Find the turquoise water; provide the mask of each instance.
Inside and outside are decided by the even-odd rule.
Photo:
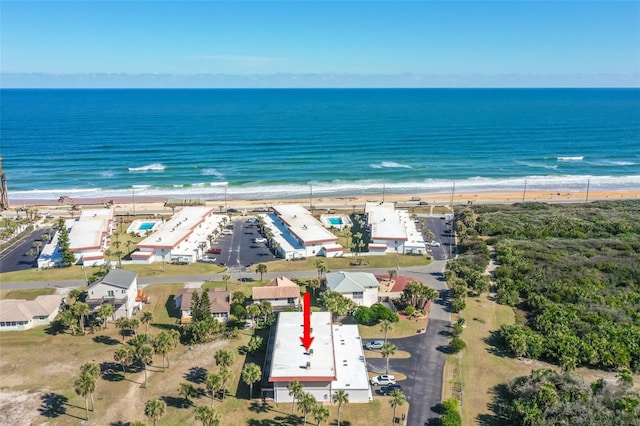
[[[3,168],[7,175],[10,199],[58,199],[62,194],[74,197],[147,196],[262,199],[281,197],[332,196],[389,193],[450,192],[454,182],[457,191],[521,189],[526,178],[528,189],[583,190],[589,181],[592,190],[640,188],[640,89],[449,89],[145,90],[10,90],[0,90],[0,125]]]
[[[333,217],[328,218],[328,220],[331,225],[342,225],[343,223],[341,218]]]
[[[141,231],[146,231],[152,229],[155,225],[155,223],[150,223],[144,222],[146,223],[143,223],[137,228]]]

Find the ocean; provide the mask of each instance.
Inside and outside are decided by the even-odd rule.
[[[1,89],[0,94],[0,154],[8,182],[10,200],[33,199],[56,201],[62,195],[78,198],[102,198],[124,196],[186,197],[211,199],[262,199],[315,196],[343,196],[376,193],[449,193],[455,183],[456,191],[521,190],[525,181],[529,190],[575,191],[585,189],[588,181],[592,190],[640,189],[640,89],[324,89],[98,90],[25,90]]]

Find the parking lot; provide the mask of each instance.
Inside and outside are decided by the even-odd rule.
[[[207,255],[210,257],[215,257],[217,263],[228,267],[230,272],[235,272],[239,273],[248,272],[255,264],[268,262],[276,259],[265,242],[255,242],[256,239],[260,240],[263,236],[258,231],[258,226],[250,221],[250,217],[242,216],[232,217],[232,221],[229,227],[230,233],[223,232],[217,239],[213,246],[214,248],[219,249],[221,253]]]
[[[434,234],[434,238],[425,237],[428,247],[434,260],[445,260],[455,256],[455,252],[454,235],[452,231],[453,226],[453,222],[443,216],[428,216],[419,216],[424,222],[424,232],[430,231]],[[440,244],[439,246],[430,246],[429,242],[433,240]]]

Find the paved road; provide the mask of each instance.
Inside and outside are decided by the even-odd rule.
[[[43,247],[45,243],[41,241],[41,236],[47,231],[44,229],[36,228],[33,232],[6,250],[3,251],[0,256],[0,273],[24,270],[33,268],[35,263],[35,258],[27,255],[26,253],[32,248],[35,241],[40,241]]]

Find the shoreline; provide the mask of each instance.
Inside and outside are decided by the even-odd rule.
[[[205,204],[223,211],[229,208],[250,210],[259,207],[267,207],[277,204],[300,204],[308,208],[311,204],[316,209],[347,209],[362,208],[366,202],[395,202],[399,208],[442,206],[451,206],[452,193],[436,193],[394,194],[396,193],[343,196],[293,197],[274,197],[267,199],[246,199],[230,198],[226,200],[205,200]],[[570,192],[566,191],[556,192],[547,190],[515,191],[482,191],[472,192],[464,191],[453,193],[453,206],[476,204],[513,204],[525,202],[566,203],[581,203],[606,200],[627,200],[640,199],[640,189],[636,190],[624,190],[590,191],[587,195],[586,191]],[[147,211],[165,210],[171,213],[171,208],[163,206],[169,197],[155,196],[136,196],[134,201],[131,197],[110,197],[109,201],[113,200],[116,210],[140,214]],[[71,205],[59,203],[57,200],[26,199],[10,202],[9,212],[25,208],[60,211],[70,209]],[[104,199],[92,198],[75,198],[74,201],[82,208],[98,208],[104,205]],[[427,205],[418,204],[425,201]]]

